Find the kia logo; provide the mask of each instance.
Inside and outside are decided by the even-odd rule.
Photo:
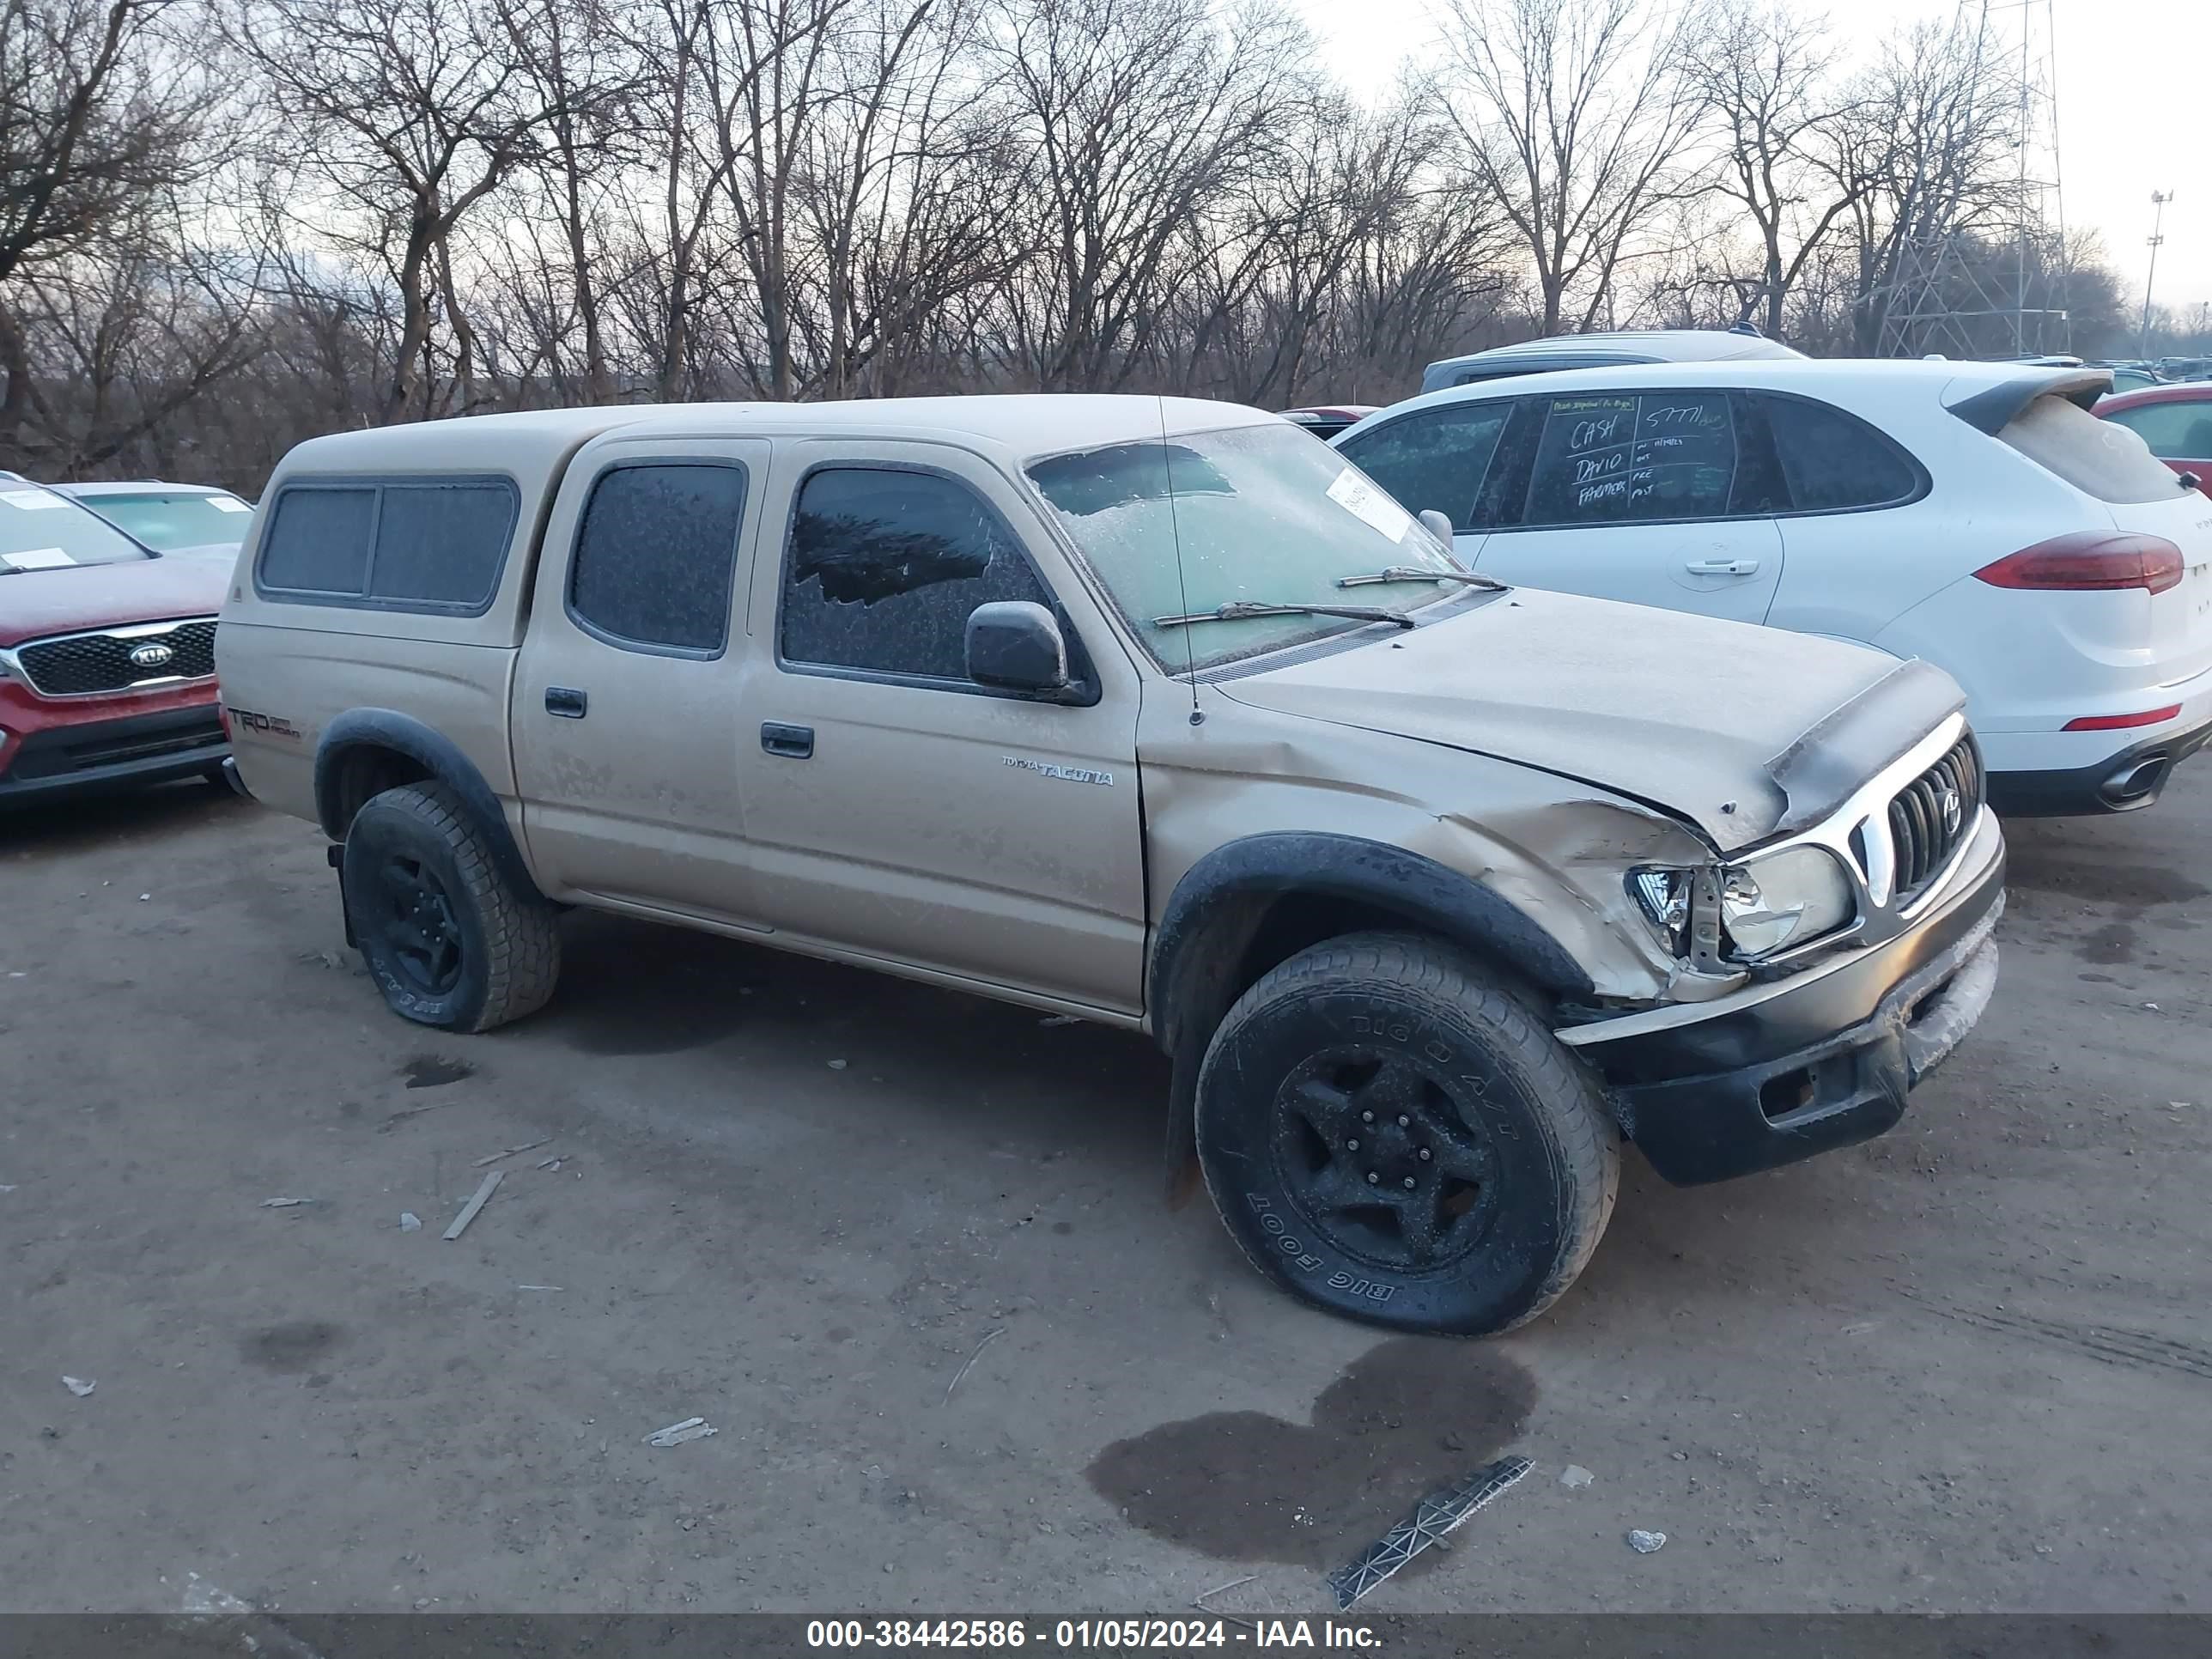
[[[171,663],[175,653],[169,645],[155,642],[149,642],[134,647],[129,653],[129,659],[136,666],[146,669],[158,668]]]

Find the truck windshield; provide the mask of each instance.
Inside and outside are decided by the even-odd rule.
[[[52,490],[0,481],[0,576],[79,565],[130,562],[152,556],[143,548],[76,502]]]
[[[1239,602],[1344,607],[1349,599],[1401,611],[1460,595],[1461,586],[1417,577],[1343,591],[1339,580],[1390,569],[1453,571],[1460,568],[1429,533],[1371,481],[1325,445],[1289,424],[1272,423],[1122,443],[1041,459],[1027,465],[1027,474],[1144,646],[1167,672],[1200,669],[1374,625],[1354,618],[1305,613],[1237,616],[1200,626],[1160,627],[1154,619],[1208,613]]]

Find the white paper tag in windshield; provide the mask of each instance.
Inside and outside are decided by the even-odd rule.
[[[0,553],[0,562],[4,562],[15,570],[22,571],[70,566],[76,562],[67,552],[58,547]]]
[[[1325,493],[1357,517],[1393,541],[1402,541],[1414,521],[1393,499],[1348,467],[1341,471]]]
[[[250,514],[253,510],[251,505],[244,501],[225,497],[208,497],[209,504],[221,511],[232,514]]]
[[[26,511],[52,510],[68,507],[70,503],[65,498],[43,490],[16,490],[0,492],[0,501],[17,509]]]

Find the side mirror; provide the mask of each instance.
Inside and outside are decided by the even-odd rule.
[[[1455,547],[1455,532],[1451,520],[1437,509],[1424,509],[1416,515],[1419,523],[1432,535],[1445,550],[1449,551]]]
[[[969,678],[981,684],[1018,691],[1047,692],[1065,689],[1069,680],[1066,644],[1054,616],[1044,605],[1032,602],[1002,601],[981,604],[970,613],[965,629],[965,664]]]

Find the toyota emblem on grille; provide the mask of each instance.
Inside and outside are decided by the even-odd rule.
[[[1958,790],[1943,787],[1939,793],[1938,805],[1943,830],[1947,836],[1956,833],[1962,824],[1963,804]]]
[[[168,645],[157,642],[148,642],[134,647],[129,653],[129,659],[136,666],[145,669],[157,668],[169,664],[174,657],[173,649]]]

